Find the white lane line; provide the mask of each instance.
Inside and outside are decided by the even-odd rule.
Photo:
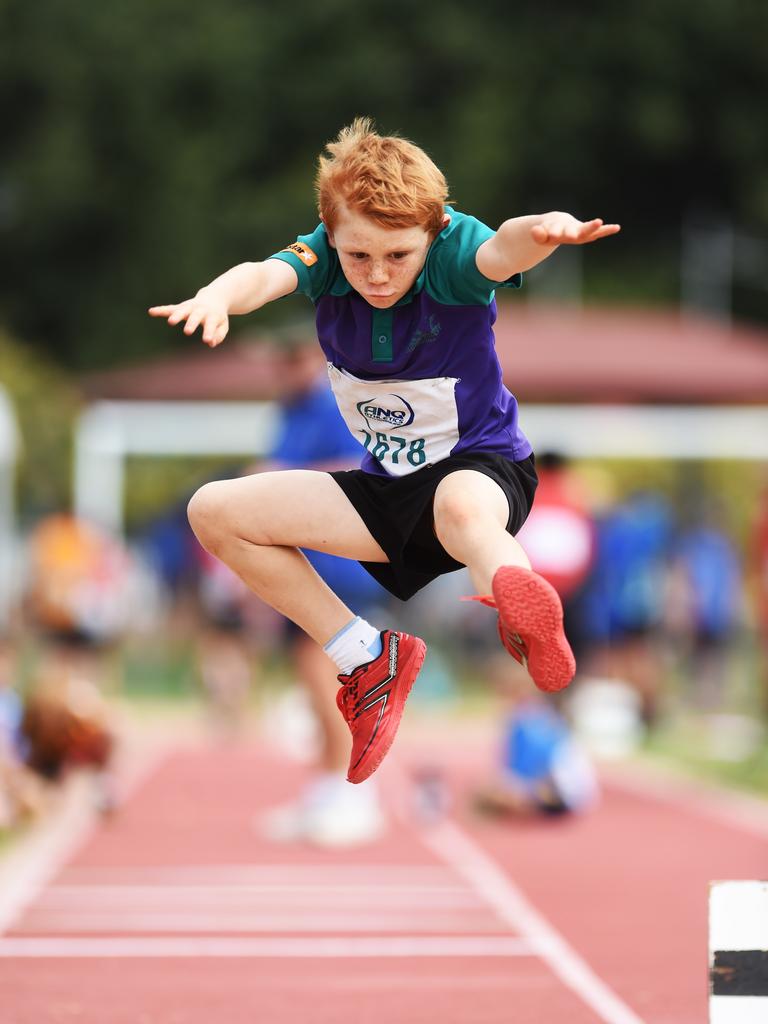
[[[214,958],[360,958],[465,957],[524,957],[537,955],[530,943],[520,938],[489,936],[465,937],[432,937],[397,936],[353,939],[342,937],[294,938],[111,938],[90,939],[84,938],[6,938],[0,939],[0,958],[16,959],[65,958],[180,958],[193,957]]]
[[[207,907],[265,909],[273,906],[286,907],[329,907],[335,909],[382,906],[387,909],[405,908],[448,909],[476,909],[485,905],[473,890],[463,886],[440,890],[425,887],[418,890],[389,888],[383,891],[378,887],[308,886],[219,886],[195,885],[147,886],[130,884],[109,886],[99,885],[54,885],[47,888],[36,903],[37,909],[84,909],[128,906],[132,908],[158,909],[179,906],[203,909]]]
[[[82,774],[74,777],[63,794],[62,802],[52,817],[33,829],[0,863],[0,936],[5,932],[63,866],[85,843],[94,831],[97,821],[92,779]],[[126,779],[121,791],[121,799],[128,799],[157,767],[161,758],[159,754],[148,758]]]
[[[186,864],[112,867],[72,865],[62,873],[62,882],[69,884],[121,884],[125,882],[141,884],[243,885],[262,885],[270,887],[305,885],[315,889],[319,886],[336,885],[348,892],[357,888],[368,890],[374,886],[380,891],[394,888],[402,892],[411,891],[417,894],[427,883],[431,888],[454,892],[465,888],[457,885],[455,874],[443,866],[416,864],[392,864],[375,862],[322,864],[306,862],[294,864],[276,862],[253,864]]]
[[[69,858],[90,833],[94,815],[92,794],[87,789],[89,780],[76,777],[62,794],[62,801],[53,818],[37,827],[0,864],[0,935],[5,931],[54,874],[57,868]]]
[[[607,1024],[644,1024],[641,1018],[610,989],[547,920],[529,903],[520,890],[493,859],[453,822],[447,820],[431,829],[420,832],[422,840],[443,862],[448,864],[492,905],[502,919],[532,945],[560,980],[575,993]]]
[[[487,906],[479,912],[469,914],[465,912],[444,914],[368,912],[365,908],[345,914],[329,912],[314,913],[303,911],[269,914],[207,912],[129,912],[117,913],[110,911],[59,914],[31,909],[12,931],[13,936],[23,933],[48,934],[183,933],[219,933],[227,934],[258,933],[351,933],[434,932],[454,934],[474,934],[502,930],[503,926]]]

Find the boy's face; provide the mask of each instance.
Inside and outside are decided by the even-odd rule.
[[[327,230],[330,243],[336,249],[342,269],[349,283],[371,306],[382,309],[395,305],[411,288],[422,268],[433,237],[427,230],[419,226],[391,229],[382,227],[363,215],[341,205],[334,231]]]

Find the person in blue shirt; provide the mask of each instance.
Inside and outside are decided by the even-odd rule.
[[[584,811],[596,804],[599,790],[596,774],[588,757],[574,737],[566,720],[546,695],[528,691],[517,674],[509,674],[504,677],[503,689],[507,704],[502,723],[502,734],[494,777],[475,793],[475,806],[486,814],[504,817],[559,815]]]
[[[671,558],[674,578],[677,585],[678,627],[682,627],[681,647],[684,653],[684,676],[696,709],[712,713],[722,710],[726,701],[730,649],[742,619],[744,585],[742,561],[736,544],[730,535],[724,507],[716,497],[701,489],[694,490],[695,498],[684,511],[681,528],[672,545]]]
[[[298,549],[309,548],[359,560],[392,593],[405,600],[437,576],[466,565],[480,595],[492,593],[502,641],[512,656],[525,663],[536,686],[549,692],[567,686],[576,668],[562,625],[562,609],[556,593],[532,568],[514,536],[530,510],[536,483],[531,446],[519,426],[517,402],[503,384],[493,339],[496,288],[519,286],[521,273],[542,261],[561,244],[585,244],[619,231],[601,220],[582,221],[560,211],[506,219],[496,231],[448,205],[446,178],[424,151],[403,138],[378,135],[368,118],[359,118],[340,132],[320,158],[316,184],[321,224],[265,261],[237,265],[184,302],[152,307],[148,312],[191,334],[201,327],[204,342],[214,348],[227,337],[230,315],[247,313],[299,290],[314,303],[318,337],[340,413],[365,450],[361,469],[328,473],[292,470],[209,484],[197,491],[189,506],[190,523],[204,547],[226,562],[253,590],[322,645],[340,670],[337,704],[354,737],[348,780],[359,783],[377,768],[393,742],[408,695],[426,654],[424,642],[403,632],[378,629],[357,615],[324,583]]]

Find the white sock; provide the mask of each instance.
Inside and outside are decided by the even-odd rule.
[[[382,651],[380,632],[364,619],[356,616],[323,646],[323,650],[336,664],[341,674],[348,675],[357,667],[376,658]]]

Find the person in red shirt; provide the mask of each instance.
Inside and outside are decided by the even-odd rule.
[[[531,561],[531,566],[555,588],[563,603],[565,630],[577,659],[583,645],[579,611],[579,592],[589,576],[595,553],[595,537],[592,516],[578,479],[564,455],[554,452],[544,452],[535,460],[539,481],[534,507],[517,537]]]

